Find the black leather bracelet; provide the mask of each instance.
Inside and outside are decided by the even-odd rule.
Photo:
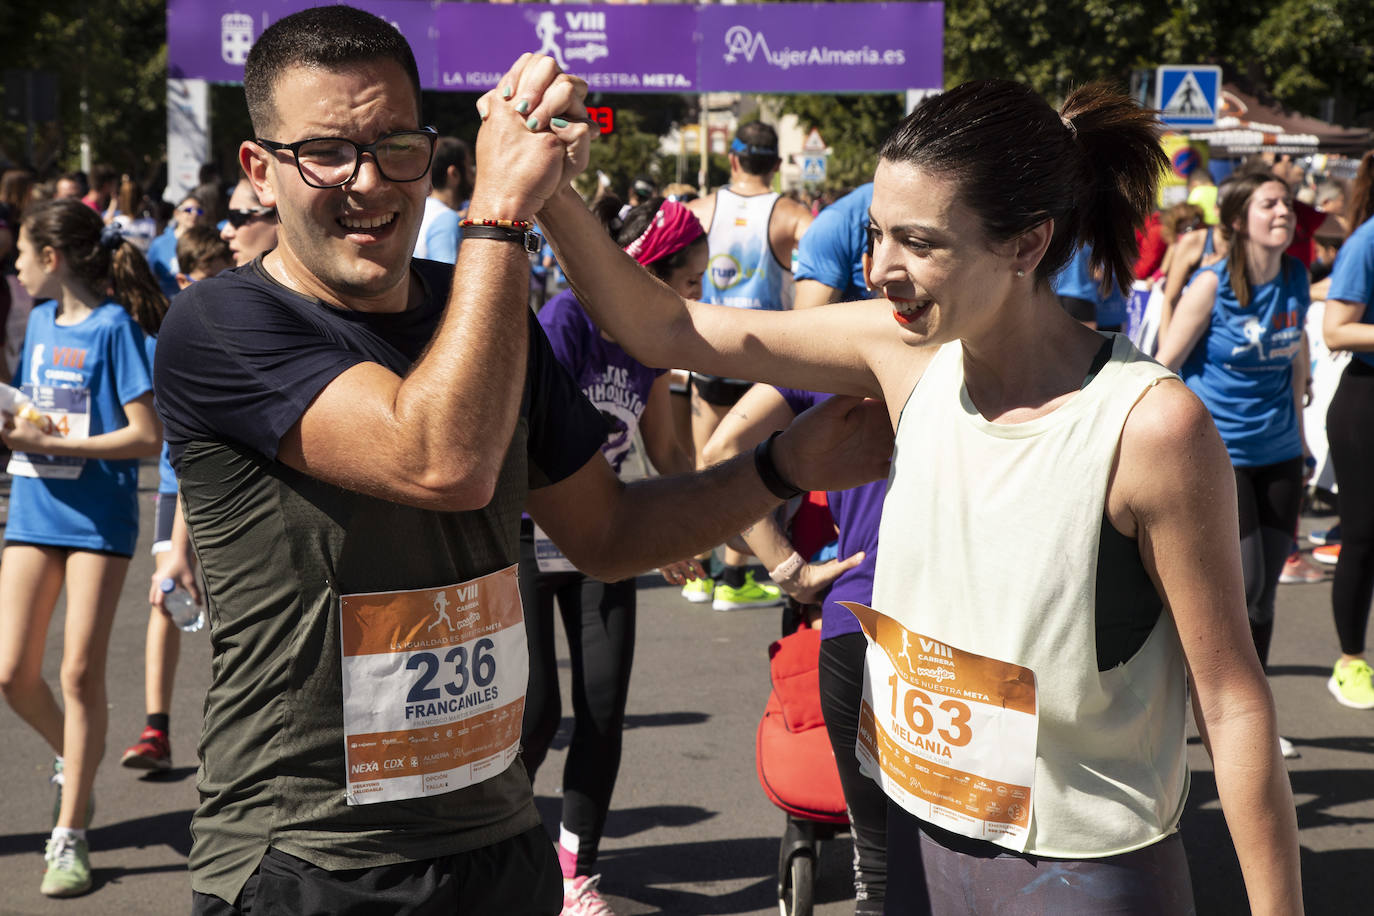
[[[774,440],[782,433],[778,430],[757,445],[754,451],[754,461],[756,469],[763,483],[771,493],[780,499],[786,500],[806,492],[785,479],[778,470],[773,459],[772,452]]]
[[[539,236],[532,231],[498,226],[473,225],[461,228],[461,238],[487,239],[512,242],[519,244],[529,253],[538,253],[542,247],[542,242]]]

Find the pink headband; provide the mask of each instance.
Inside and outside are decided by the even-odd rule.
[[[631,256],[641,264],[646,265],[679,252],[704,234],[704,230],[696,216],[684,205],[674,201],[665,201],[642,233],[624,249]]]

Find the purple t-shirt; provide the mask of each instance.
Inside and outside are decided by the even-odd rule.
[[[827,492],[827,501],[838,530],[838,554],[842,559],[860,551],[866,553],[863,562],[842,574],[834,583],[822,605],[822,638],[826,639],[860,631],[859,621],[838,601],[852,601],[871,606],[874,574],[877,555],[879,526],[887,485],[886,480],[879,480],[853,489]],[[795,415],[827,400],[834,395],[787,388],[777,388]]]
[[[569,372],[578,386],[601,414],[606,423],[606,438],[600,450],[618,474],[632,444],[632,437],[644,410],[653,382],[667,370],[649,368],[633,358],[617,344],[603,337],[571,290],[565,290],[549,300],[537,315],[558,360]]]

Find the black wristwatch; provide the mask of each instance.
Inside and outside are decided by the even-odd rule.
[[[524,250],[532,254],[538,254],[542,248],[542,241],[539,235],[531,230],[523,230],[500,226],[491,226],[475,225],[461,228],[461,238],[487,239],[514,242],[523,246]]]
[[[774,440],[782,433],[779,429],[757,445],[754,451],[754,461],[756,469],[762,481],[770,492],[780,499],[785,500],[801,495],[805,491],[784,478],[775,465],[772,454]]]

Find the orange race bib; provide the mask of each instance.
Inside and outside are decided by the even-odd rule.
[[[519,751],[528,675],[528,652],[516,572],[515,565],[483,577],[440,588],[340,596],[347,802],[362,804],[422,797],[449,792],[487,780],[507,769]]]
[[[1018,851],[1025,848],[1030,823],[1036,754],[1037,718],[1035,675],[1029,668],[966,652],[904,628],[892,618],[862,604],[840,602],[857,617],[868,640],[856,752],[863,772],[877,781],[887,795],[907,812],[947,830]]]

